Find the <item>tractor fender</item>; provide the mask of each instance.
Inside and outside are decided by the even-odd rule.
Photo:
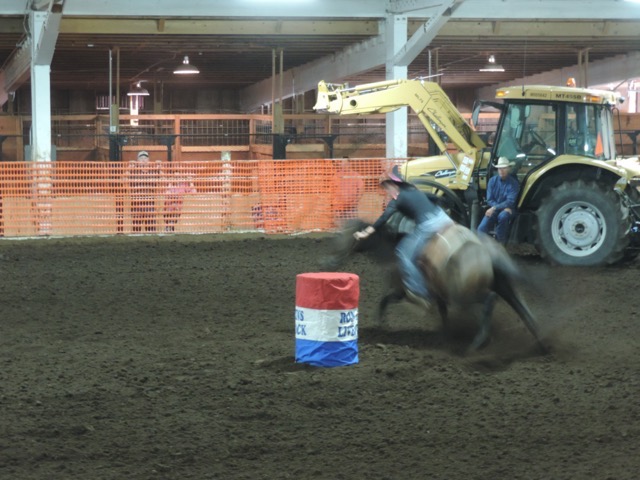
[[[526,210],[537,207],[544,196],[552,189],[565,182],[579,179],[592,180],[612,187],[622,179],[626,177],[626,171],[610,162],[571,155],[561,155],[555,159],[533,170],[525,177],[518,200],[518,210]]]

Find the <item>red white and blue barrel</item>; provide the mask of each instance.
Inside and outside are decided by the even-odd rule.
[[[358,325],[359,277],[353,273],[320,272],[299,274],[296,278],[295,343],[295,361],[322,367],[333,367],[358,363],[358,349],[357,345]]]

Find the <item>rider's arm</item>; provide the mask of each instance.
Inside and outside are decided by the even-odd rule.
[[[391,215],[397,211],[397,202],[394,198],[388,203],[386,208],[382,214],[374,223],[372,227],[374,231],[379,229],[391,216]],[[374,232],[369,232],[372,233]]]
[[[388,204],[384,212],[376,221],[373,225],[367,226],[364,230],[360,231],[354,233],[354,237],[358,240],[366,238],[372,234],[386,222],[389,218],[397,209],[397,204],[395,198],[388,203]]]

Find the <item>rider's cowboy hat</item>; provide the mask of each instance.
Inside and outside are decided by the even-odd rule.
[[[493,166],[499,169],[513,166],[513,163],[509,161],[506,157],[500,157],[497,162]]]
[[[407,184],[402,177],[402,175],[400,174],[397,166],[394,166],[393,169],[384,175],[383,176],[379,183],[381,187],[388,183],[390,184],[394,184],[398,186],[405,185]]]

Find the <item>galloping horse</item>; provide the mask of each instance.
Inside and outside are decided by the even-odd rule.
[[[536,339],[541,349],[546,350],[539,333],[536,320],[516,287],[517,282],[523,278],[519,269],[502,246],[490,238],[483,235],[478,236],[462,225],[454,224],[435,235],[425,247],[419,261],[437,305],[445,330],[448,330],[448,309],[453,306],[466,308],[479,303],[483,305],[478,331],[469,348],[473,350],[480,348],[489,339],[491,324],[491,315],[498,296],[504,299],[518,314],[528,329]],[[379,262],[392,262],[395,266],[394,249],[402,234],[409,231],[409,220],[397,213],[384,226],[366,240],[354,240],[353,233],[364,229],[368,224],[357,219],[348,222],[334,240],[334,251],[332,256],[324,262],[325,268],[336,268],[345,262],[354,252],[369,252]],[[379,302],[377,319],[381,322],[389,302],[401,300],[407,297],[397,269],[388,277],[390,289]]]

